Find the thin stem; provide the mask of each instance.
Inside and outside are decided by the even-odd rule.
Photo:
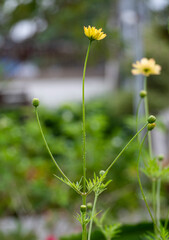
[[[82,106],[83,122],[83,193],[87,192],[86,191],[86,132],[85,115],[85,79],[86,69],[89,53],[91,45],[91,40],[89,43],[88,49],[86,55],[84,66],[83,73],[83,77],[82,94]],[[86,204],[86,197],[83,197],[83,204],[87,205]]]
[[[154,227],[154,231],[156,232],[157,228],[155,227],[157,226],[159,227],[158,223],[157,222],[157,202],[160,206],[160,201],[159,197],[157,201],[157,198],[156,198],[158,194],[156,191],[157,191],[156,187],[156,180],[153,180],[152,185],[152,193],[153,203],[154,219],[156,220],[154,220],[157,225]],[[152,144],[151,133],[149,130],[148,135],[148,144],[149,156],[151,160],[153,156],[152,151]],[[147,95],[144,99],[145,107],[145,114],[147,120],[149,115],[148,98],[148,93]],[[147,93],[147,79],[145,76],[144,83],[144,89]],[[159,187],[159,186],[157,187],[158,189]],[[159,189],[158,191],[160,191]],[[161,186],[161,183],[160,184]]]
[[[144,128],[145,130],[146,125],[147,127],[147,122],[132,138],[121,151],[109,166],[106,171],[106,175],[108,173],[111,168],[122,154],[130,144],[138,135]]]
[[[155,222],[156,220],[156,181],[157,180],[153,179],[152,184],[152,189],[153,203],[153,207]]]
[[[87,231],[85,219],[86,219],[86,213],[83,213],[82,219],[83,217],[82,222],[82,240],[87,240]]]
[[[146,119],[147,120],[149,113],[148,100],[147,94],[146,96],[144,98],[145,109],[145,113]],[[144,89],[146,92],[147,93],[147,79],[145,76],[144,81]]]
[[[160,198],[161,184],[161,176],[157,181],[157,191],[156,195],[157,193],[156,198],[156,202],[157,200],[156,204],[157,208],[156,213],[157,226],[160,227]],[[160,166],[160,170],[161,168],[162,167],[160,163],[159,162]]]
[[[93,221],[94,216],[95,214],[96,204],[98,196],[96,193],[95,196],[93,206],[91,215],[91,219],[89,227],[88,236],[88,240],[90,240],[91,236]]]
[[[167,229],[169,218],[169,212],[168,210],[167,216],[165,222],[164,228]]]
[[[154,219],[153,217],[150,209],[147,202],[143,189],[140,178],[139,171],[139,166],[141,153],[144,142],[147,136],[147,132],[144,137],[140,146],[140,147],[137,163],[137,176],[139,184],[143,199],[144,200],[149,213],[152,220],[154,223]]]
[[[89,41],[89,43],[87,51],[84,65],[83,74],[82,94],[82,110],[83,128],[83,194],[82,199],[83,205],[86,205],[86,172],[86,131],[85,114],[85,80],[86,68],[89,54],[92,41]],[[84,217],[83,221],[82,232],[82,240],[87,240],[87,230],[85,220],[86,216],[86,212],[83,217]]]
[[[153,179],[152,184],[152,198],[153,200],[152,201],[153,205],[154,219],[157,224],[156,218],[157,220],[156,215],[156,181],[157,180]],[[154,231],[156,231],[155,227],[154,226]]]
[[[160,231],[157,226],[152,214],[147,201],[146,198],[145,194],[144,193],[140,177],[139,172],[139,166],[141,153],[143,145],[148,133],[146,133],[141,143],[138,157],[137,164],[137,176],[141,192],[142,196],[148,210],[150,216],[154,224],[154,226],[157,230],[160,234]]]
[[[38,124],[41,134],[47,150],[50,156],[56,167],[63,177],[70,183],[72,182],[69,180],[69,179],[61,169],[54,158],[52,154],[45,138],[41,125],[38,114],[37,107],[35,107],[35,111]],[[73,189],[76,190],[81,196],[81,192],[79,191],[77,190],[79,189]]]
[[[140,99],[137,107],[136,114],[136,132],[138,132],[138,120],[139,112],[142,100],[143,99]],[[139,140],[139,139],[138,138],[138,140]]]
[[[148,93],[147,96],[146,95],[144,99],[145,111],[146,121],[147,121],[149,114],[148,99]],[[148,135],[148,143],[149,155],[152,160],[152,144],[151,137],[151,133],[149,130]],[[144,81],[144,89],[147,93],[147,79],[145,76]]]

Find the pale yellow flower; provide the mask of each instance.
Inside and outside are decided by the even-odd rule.
[[[91,27],[90,25],[87,27],[84,26],[84,33],[89,39],[90,40],[100,40],[104,39],[107,35],[106,34],[102,32],[102,28],[98,29],[94,28],[96,27]]]
[[[151,59],[143,58],[139,61],[136,61],[136,63],[131,65],[135,68],[131,70],[133,71],[131,71],[133,75],[137,75],[141,74],[145,76],[154,75],[159,75],[161,70],[161,66],[157,64],[156,63],[154,59]]]

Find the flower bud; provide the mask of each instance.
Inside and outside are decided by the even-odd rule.
[[[92,210],[93,205],[92,204],[90,201],[88,204],[87,202],[87,208],[88,210]]]
[[[161,161],[165,160],[164,159],[164,154],[163,156],[162,154],[158,156],[158,160]]]
[[[105,173],[104,169],[103,171],[102,169],[99,173],[100,176],[103,176]]]
[[[150,131],[154,129],[156,125],[155,123],[150,123],[146,126],[148,127],[148,131]]]
[[[139,94],[141,98],[145,98],[143,97],[147,96],[147,92],[145,90],[141,90]]]
[[[156,121],[156,117],[154,115],[150,115],[148,118],[148,123],[154,123]]]
[[[38,98],[33,98],[32,103],[34,107],[38,107],[40,102]]]
[[[81,205],[80,207],[80,211],[83,213],[85,213],[87,208],[86,205]]]

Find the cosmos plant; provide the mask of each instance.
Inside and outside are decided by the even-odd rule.
[[[75,191],[81,198],[82,202],[79,213],[77,213],[76,218],[81,224],[82,228],[82,240],[90,240],[92,231],[93,221],[98,225],[105,236],[107,240],[109,240],[118,233],[119,224],[112,226],[103,226],[100,222],[96,220],[96,215],[98,214],[96,211],[96,206],[98,198],[102,192],[106,190],[107,187],[111,180],[106,181],[106,178],[110,170],[119,158],[134,139],[136,139],[143,130],[146,129],[146,137],[155,126],[155,120],[154,116],[148,117],[147,93],[146,86],[140,95],[141,99],[145,99],[146,115],[145,125],[141,127],[131,139],[124,147],[117,156],[109,165],[105,170],[100,170],[99,174],[94,173],[93,179],[88,179],[87,176],[86,144],[85,104],[85,78],[87,63],[91,46],[94,41],[98,41],[103,40],[107,36],[102,30],[102,28],[98,29],[94,27],[89,26],[84,28],[84,35],[88,38],[89,42],[85,60],[84,65],[82,87],[82,119],[83,125],[82,134],[83,138],[82,169],[82,178],[77,182],[73,182],[62,170],[53,156],[51,152],[43,132],[40,121],[38,113],[39,99],[35,98],[33,100],[33,105],[35,109],[37,120],[42,137],[47,150],[60,175],[56,175],[56,178],[63,182]],[[160,74],[160,69],[159,65],[156,65],[154,60],[143,59],[132,66],[136,69],[131,70],[133,74],[142,74],[148,76],[151,74]],[[87,201],[88,196],[92,193],[94,193],[94,199],[92,204]],[[159,229],[158,225],[156,221],[152,215],[152,219],[154,222],[155,228]],[[143,195],[145,196],[142,187],[138,172],[138,178]],[[144,141],[139,145],[139,157]],[[151,146],[150,151],[151,153]]]

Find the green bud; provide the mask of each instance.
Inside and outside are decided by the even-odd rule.
[[[80,211],[83,213],[85,213],[87,208],[86,205],[81,205],[80,207]]]
[[[87,202],[87,208],[88,210],[92,210],[93,205],[92,204],[90,201],[88,204]]]
[[[158,156],[158,160],[161,161],[165,160],[164,159],[164,154],[163,156],[162,154]]]
[[[99,173],[100,176],[103,176],[105,173],[104,169],[103,171],[102,169]]]
[[[32,103],[34,107],[38,107],[40,102],[38,98],[33,98]]]
[[[148,127],[148,131],[150,131],[154,129],[156,125],[155,123],[150,123],[146,126]]]
[[[156,121],[156,117],[154,115],[150,115],[148,118],[148,123],[154,123]]]
[[[141,98],[145,98],[143,97],[147,96],[147,92],[145,90],[141,90],[139,94]]]

